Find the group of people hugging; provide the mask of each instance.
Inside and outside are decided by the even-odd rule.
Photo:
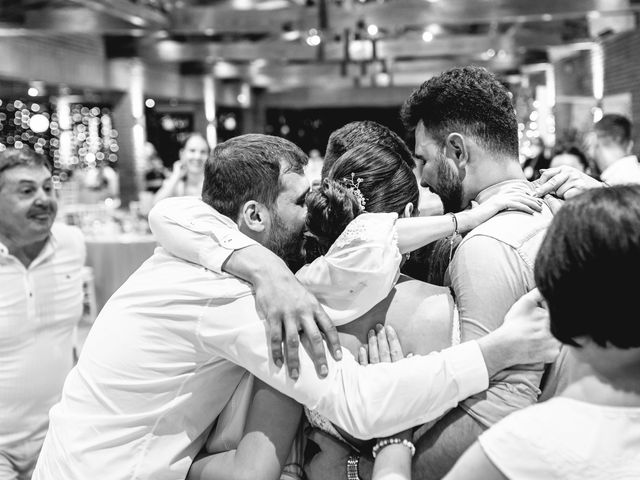
[[[414,91],[402,106],[401,117],[415,144],[413,153],[399,136],[373,121],[352,122],[334,132],[328,142],[320,184],[311,190],[303,171],[308,157],[287,139],[261,134],[241,135],[216,146],[205,163],[202,195],[165,198],[152,208],[148,221],[160,247],[107,302],[91,329],[77,363],[66,378],[60,402],[51,409],[49,429],[35,469],[33,480],[140,479],[348,479],[606,479],[640,478],[640,340],[632,309],[635,285],[629,281],[640,267],[640,186],[608,186],[571,167],[550,168],[534,183],[526,180],[519,162],[517,121],[509,92],[489,71],[478,67],[461,67],[434,76]],[[419,183],[441,197],[444,214],[420,216]],[[419,261],[434,284],[405,275],[413,251],[430,252]]]

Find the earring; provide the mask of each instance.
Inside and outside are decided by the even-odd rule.
[[[406,253],[405,255],[405,259],[407,262],[410,258],[410,254],[411,256],[410,252],[408,253]]]

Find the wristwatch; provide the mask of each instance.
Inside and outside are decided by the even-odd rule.
[[[352,453],[347,459],[346,468],[347,480],[361,480],[359,474],[359,462],[360,456]]]

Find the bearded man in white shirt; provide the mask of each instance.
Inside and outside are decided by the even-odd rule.
[[[47,430],[49,409],[59,400],[64,380],[73,365],[74,331],[81,317],[83,296],[81,272],[85,255],[84,243],[81,232],[76,228],[54,223],[57,207],[50,168],[44,157],[25,147],[21,149],[10,148],[0,153],[0,359],[0,478],[9,480],[30,479]]]
[[[395,363],[362,366],[346,351],[341,362],[330,358],[316,376],[312,360],[304,348],[299,350],[299,366],[290,371],[297,380],[288,377],[286,370],[270,361],[267,323],[259,317],[251,284],[229,274],[239,257],[257,255],[263,260],[276,252],[295,266],[306,213],[305,198],[309,188],[303,169],[307,159],[300,149],[284,139],[265,135],[243,135],[218,145],[206,165],[203,200],[224,215],[219,248],[204,247],[201,256],[218,255],[220,268],[208,269],[172,256],[160,247],[107,302],[90,332],[78,363],[66,379],[61,401],[50,412],[50,426],[33,480],[50,479],[84,480],[90,478],[184,479],[196,454],[200,451],[214,422],[247,370],[270,385],[322,414],[347,431],[363,438],[380,437],[435,418],[464,398],[487,387],[489,375],[532,356],[535,345],[522,340],[530,332],[523,321],[510,322],[494,334],[429,356],[414,356]],[[284,269],[271,268],[267,284],[276,282]],[[256,281],[256,297],[263,287]]]
[[[590,138],[589,152],[596,164],[600,172],[600,179],[608,185],[640,183],[640,164],[637,157],[631,153],[634,145],[631,135],[632,125],[629,119],[622,115],[616,114],[606,114],[594,125],[592,134]]]

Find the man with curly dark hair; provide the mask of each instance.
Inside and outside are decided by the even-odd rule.
[[[412,93],[403,106],[401,114],[405,126],[415,133],[415,148],[416,160],[422,168],[421,184],[430,188],[441,197],[445,212],[452,212],[452,222],[456,222],[455,213],[507,190],[517,189],[534,194],[534,186],[526,180],[519,162],[518,126],[510,92],[493,74],[481,67],[469,66],[449,70],[426,81]],[[446,267],[442,281],[452,289],[459,305],[462,341],[476,339],[492,331],[502,323],[505,314],[517,299],[535,287],[533,268],[536,254],[553,214],[546,203],[542,212],[529,215],[508,211],[502,213],[465,235],[456,248],[448,242],[433,252],[443,256]],[[441,478],[480,433],[510,413],[537,402],[544,364],[514,367],[492,378],[489,390],[465,400],[430,428],[424,427],[416,431],[417,451],[414,461],[415,478]]]

